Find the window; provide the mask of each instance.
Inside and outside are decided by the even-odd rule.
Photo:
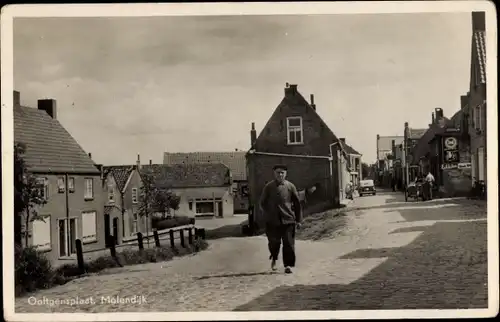
[[[133,204],[137,204],[138,202],[138,189],[136,188],[132,188],[132,202]]]
[[[93,183],[93,178],[85,178],[85,192],[84,197],[86,200],[90,200],[94,198]]]
[[[189,210],[191,210],[192,212],[193,208],[193,202],[191,201],[190,200],[188,204],[189,206]]]
[[[199,214],[207,214],[213,215],[215,212],[214,202],[212,200],[211,202],[207,201],[202,201],[204,202],[196,202],[196,213]]]
[[[68,180],[68,189],[69,193],[74,193],[75,191],[75,178],[73,177],[69,177]]]
[[[287,120],[287,134],[288,144],[303,144],[303,137],[302,118],[300,117],[288,117]]]
[[[49,196],[49,182],[47,178],[37,178],[36,180],[38,187],[40,196],[46,200],[48,200]]]
[[[110,203],[113,203],[114,201],[114,189],[112,188],[111,187],[108,191],[108,199]]]
[[[65,178],[63,177],[59,177],[57,181],[58,185],[58,193],[64,193],[65,191]]]
[[[481,130],[483,129],[482,122],[482,107],[483,106],[479,105],[475,107],[475,111],[474,114],[475,118],[474,120],[475,126],[474,126],[476,130]]]
[[[37,250],[42,251],[51,250],[51,219],[50,215],[45,215],[47,216],[43,216],[43,220],[36,220],[32,222],[32,244]]]
[[[83,212],[82,215],[82,242],[84,243],[88,243],[97,241],[97,236],[96,227],[97,229],[96,220],[96,212],[92,211],[93,212]]]
[[[138,232],[138,217],[137,213],[134,213],[133,216],[132,230],[132,234],[134,234]]]

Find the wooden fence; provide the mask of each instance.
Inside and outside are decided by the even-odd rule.
[[[152,236],[154,240],[154,247],[162,247],[161,242],[167,240],[169,241],[169,246],[172,248],[176,248],[176,240],[180,240],[180,245],[183,249],[187,247],[186,240],[187,236],[187,242],[190,246],[198,239],[205,239],[205,228],[197,228],[192,225],[187,226],[177,227],[159,231],[153,228]],[[106,250],[109,250],[110,254],[117,262],[121,266],[118,259],[116,249],[124,247],[133,248],[138,247],[138,250],[144,250],[144,239],[147,239],[149,245],[149,239],[151,235],[144,237],[142,233],[138,232],[135,238],[127,240],[126,244],[115,245],[115,240],[113,236],[109,237],[110,244],[108,247],[100,250],[93,250],[88,252],[98,252]],[[79,269],[82,274],[85,273],[85,267],[84,254],[88,253],[83,251],[83,244],[81,240],[77,238],[76,242],[77,264]]]

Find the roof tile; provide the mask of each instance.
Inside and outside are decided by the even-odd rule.
[[[116,166],[107,166],[103,167],[104,176],[106,177],[109,173],[112,173],[115,180],[117,186],[120,191],[124,191],[123,190],[127,181],[135,168],[134,166],[130,165],[120,165]]]
[[[246,152],[242,151],[235,151],[233,152],[202,152],[180,153],[164,153],[164,164],[168,165],[183,164],[217,163],[221,163],[227,166],[231,171],[234,180],[246,180],[247,175],[246,170],[246,160],[245,156]]]
[[[83,173],[96,174],[100,173],[94,163],[88,155],[77,142],[61,124],[58,120],[52,118],[46,112],[34,108],[19,106],[14,106],[14,140],[26,145],[25,161],[29,170],[37,172],[49,172]]]
[[[219,187],[229,185],[230,170],[227,166],[221,163],[195,163],[191,164],[181,164],[167,165],[163,164],[149,165],[142,166],[140,170],[141,174],[151,172],[155,177],[158,188],[187,188],[192,187],[196,188],[209,187]]]

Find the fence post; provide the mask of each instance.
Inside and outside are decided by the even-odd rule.
[[[193,243],[193,230],[191,226],[189,229],[188,227],[188,240],[190,245],[194,244]]]
[[[175,241],[174,232],[172,228],[169,232],[170,242],[170,244],[171,248],[175,248]]]
[[[204,240],[206,238],[205,234],[205,230],[204,228],[200,228],[199,230],[198,228],[200,238]]]
[[[139,250],[143,250],[144,249],[143,240],[143,236],[141,232],[138,232],[137,234],[137,238]]]
[[[179,230],[180,234],[181,244],[182,247],[186,247],[185,244],[184,234],[184,230],[182,229]]]
[[[82,243],[80,239],[76,239],[75,243],[76,243],[77,258],[78,266],[81,275],[85,273],[85,269],[83,255],[83,250]]]
[[[160,241],[157,229],[153,229],[154,238],[156,247],[160,247]]]
[[[110,235],[109,241],[109,245],[110,253],[113,258],[116,258],[116,251],[115,244],[115,240],[114,236]]]

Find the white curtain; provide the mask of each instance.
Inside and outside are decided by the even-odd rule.
[[[95,241],[97,240],[96,225],[96,213],[94,212],[84,212],[86,213],[82,213],[82,242],[90,242]]]

